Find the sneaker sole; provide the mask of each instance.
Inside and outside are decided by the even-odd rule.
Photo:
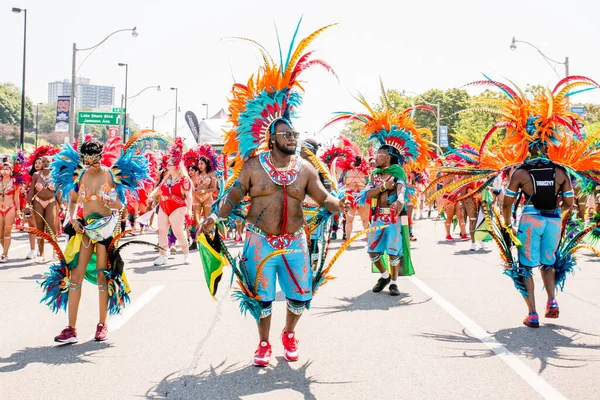
[[[65,344],[73,344],[78,342],[78,338],[71,338],[64,340],[56,339],[55,337],[54,341],[58,343]]]
[[[103,338],[95,338],[93,339],[97,342],[99,342],[105,341],[109,338],[107,337]]]
[[[256,367],[263,368],[268,367],[270,363],[263,364],[261,363],[257,363],[256,361],[252,360],[252,365],[254,365]]]
[[[524,325],[531,328],[539,328],[539,321],[536,325],[535,323],[523,322],[523,326]]]
[[[284,359],[289,362],[293,362],[298,361],[299,357],[300,356],[296,356],[296,358],[292,358],[288,357],[288,356],[284,350]]]

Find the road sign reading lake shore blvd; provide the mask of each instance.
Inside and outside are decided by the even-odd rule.
[[[83,111],[78,113],[78,124],[97,125],[120,125],[120,113],[102,112],[91,112]]]

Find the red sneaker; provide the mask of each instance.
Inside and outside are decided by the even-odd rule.
[[[554,319],[559,317],[559,307],[557,301],[554,299],[549,299],[547,303],[545,315],[545,318],[552,318]]]
[[[78,341],[76,329],[70,326],[67,326],[60,334],[54,338],[55,343],[56,342],[68,344],[77,343]]]
[[[460,239],[463,240],[470,240],[470,235],[466,234],[464,234],[460,236]]]
[[[284,356],[287,361],[297,361],[299,357],[299,352],[297,346],[298,342],[296,338],[294,332],[282,332],[281,339],[284,349]]]
[[[538,314],[536,313],[531,313],[523,320],[523,324],[531,328],[539,328],[539,323]]]
[[[261,341],[254,355],[253,360],[253,365],[260,367],[265,367],[269,365],[272,352],[270,343],[267,341]]]
[[[95,341],[103,341],[107,340],[108,336],[108,330],[106,324],[99,323],[97,326],[96,330],[95,337],[94,336]]]
[[[451,235],[447,235],[446,238],[447,241],[454,241],[454,239]]]

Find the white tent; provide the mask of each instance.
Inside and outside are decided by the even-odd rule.
[[[222,108],[220,111],[208,119],[203,119],[199,124],[199,136],[198,143],[222,144],[224,131],[226,131],[232,128],[232,124],[227,121],[228,117],[227,113]]]

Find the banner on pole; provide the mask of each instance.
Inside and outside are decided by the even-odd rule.
[[[439,141],[440,143],[440,147],[444,148],[449,147],[448,134],[448,127],[446,126],[439,126],[439,132],[440,136]]]
[[[69,132],[69,118],[70,100],[70,96],[58,96],[56,114],[55,131],[60,132]]]
[[[185,119],[196,141],[197,144],[199,140],[199,135],[200,129],[199,124],[197,118],[193,112],[189,111],[188,110],[185,114]]]

